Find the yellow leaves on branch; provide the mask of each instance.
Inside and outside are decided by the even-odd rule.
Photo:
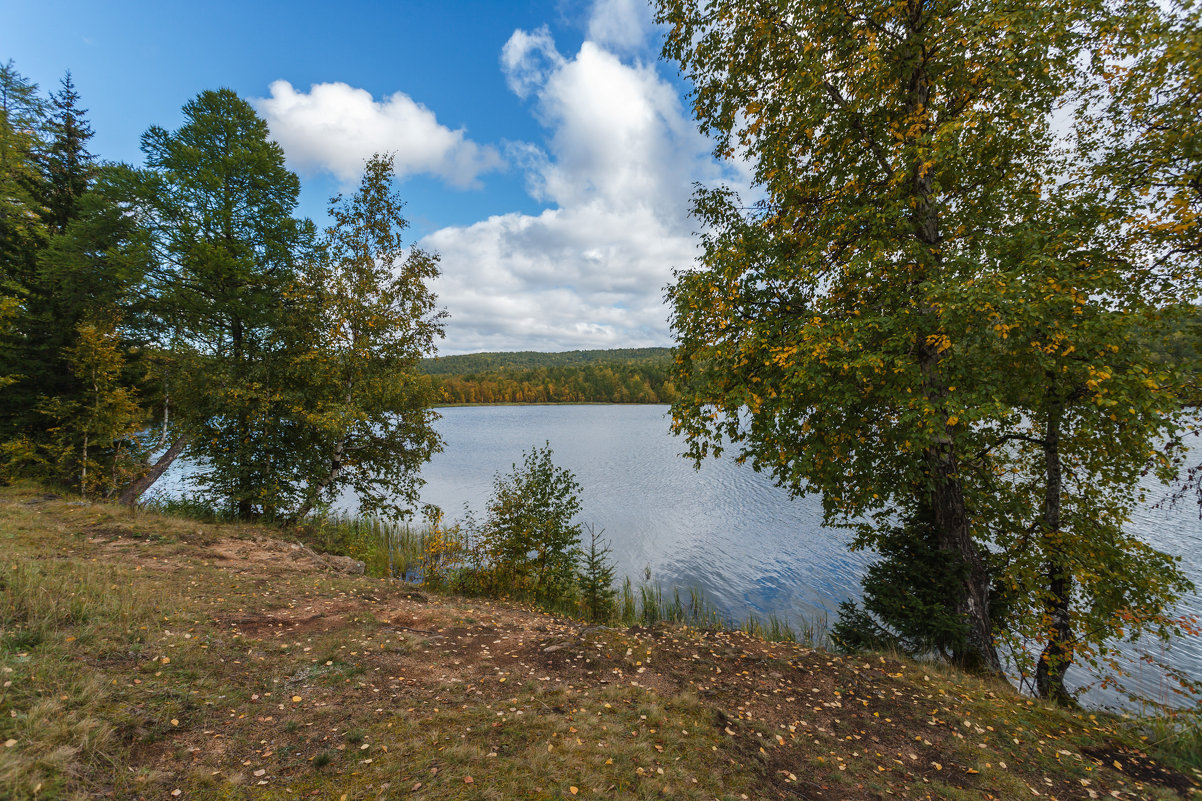
[[[926,337],[926,344],[936,348],[937,352],[942,353],[951,348],[952,343],[949,337],[945,334],[931,334]]]

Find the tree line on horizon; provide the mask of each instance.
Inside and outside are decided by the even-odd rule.
[[[154,125],[142,137],[143,165],[103,163],[88,148],[93,133],[69,73],[47,98],[9,62],[0,67],[0,482],[29,475],[73,490],[86,498],[117,498],[132,504],[183,453],[199,468],[192,485],[207,504],[231,517],[299,520],[344,490],[353,488],[365,513],[411,514],[420,484],[418,469],[442,444],[432,426],[434,392],[416,366],[433,353],[444,324],[429,283],[438,275],[438,256],[406,243],[403,203],[395,191],[391,156],[369,158],[356,192],[330,200],[330,225],[323,231],[295,214],[301,184],[251,105],[228,89],[202,92],[183,106],[181,126],[172,132]]]
[[[432,380],[440,403],[461,404],[647,403],[654,404],[673,404],[679,396],[674,379],[673,353],[671,348],[633,348],[623,349],[551,352],[487,352],[423,359],[419,369]],[[1195,305],[1183,313],[1165,318],[1155,330],[1135,332],[1137,338],[1148,350],[1150,363],[1169,365],[1191,376],[1202,372],[1202,306]],[[1185,404],[1197,407],[1202,399],[1188,394],[1181,397]],[[1193,393],[1198,383],[1190,381],[1181,386],[1181,392]]]
[[[666,348],[650,349],[621,349],[610,351],[575,351],[559,353],[491,353],[444,357],[423,362],[421,368],[431,379],[443,402],[454,404],[555,403],[672,403],[678,395],[671,377],[671,351]]]

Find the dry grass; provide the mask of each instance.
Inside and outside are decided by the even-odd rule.
[[[1189,778],[1154,763],[1128,728],[1026,701],[1004,686],[889,657],[849,658],[732,632],[663,625],[615,629],[594,627],[504,603],[429,595],[402,583],[341,574],[313,553],[256,526],[219,525],[63,502],[28,486],[0,494],[0,694],[0,785],[11,799],[121,798],[271,799],[324,798],[514,799],[519,798],[846,799],[1179,798],[1198,791]]]

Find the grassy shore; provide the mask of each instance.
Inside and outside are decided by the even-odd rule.
[[[4,799],[116,798],[121,799],[522,799],[526,798],[847,799],[1198,798],[1201,775],[1187,753],[1158,750],[1144,729],[1099,714],[1071,713],[1017,696],[1008,686],[882,655],[852,658],[732,632],[676,626],[595,627],[502,602],[436,596],[401,582],[357,575],[278,530],[239,524],[217,524],[62,500],[35,487],[0,489],[0,793]]]

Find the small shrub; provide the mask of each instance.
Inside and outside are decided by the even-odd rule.
[[[581,597],[587,617],[594,622],[608,621],[614,614],[614,600],[617,593],[613,587],[615,569],[609,559],[610,548],[601,538],[602,532],[597,532],[594,526],[588,525],[589,539],[587,547],[583,552],[579,579],[580,583]]]
[[[478,544],[487,569],[486,581],[493,594],[510,594],[544,603],[560,603],[570,600],[576,588],[576,567],[581,554],[581,525],[573,521],[580,509],[579,495],[581,488],[571,471],[554,466],[551,449],[549,443],[523,454],[522,466],[515,464],[509,476],[495,476],[493,495],[488,504],[487,517],[479,533]]]

